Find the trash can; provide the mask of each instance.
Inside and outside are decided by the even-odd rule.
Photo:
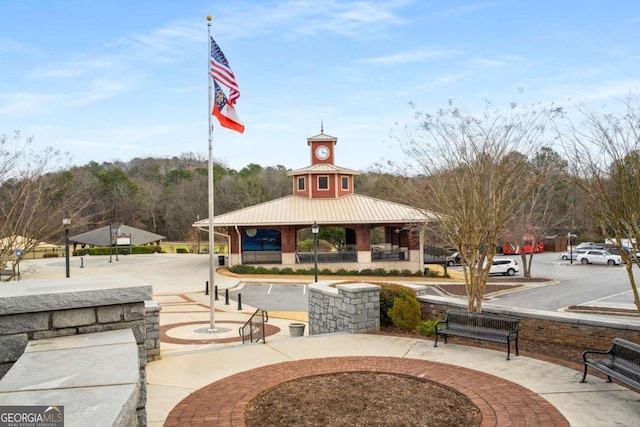
[[[290,336],[293,337],[300,337],[304,335],[305,325],[304,323],[290,323],[289,326]]]
[[[225,264],[225,256],[223,255],[219,256],[218,255],[218,260],[219,266],[224,266]]]
[[[129,254],[129,250],[127,249],[123,249],[122,251],[122,255],[127,255]]]
[[[430,272],[429,268],[425,267],[424,270],[424,276],[429,277],[430,273]]]

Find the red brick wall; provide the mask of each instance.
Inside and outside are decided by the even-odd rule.
[[[504,314],[520,318],[519,337],[535,341],[560,343],[587,349],[594,349],[607,350],[611,345],[612,339],[618,337],[640,344],[640,326],[629,325],[615,322],[612,318],[600,317],[588,320],[583,318],[558,316],[554,318],[553,313],[545,313],[541,315],[533,313],[521,313],[516,311],[496,310],[484,307],[482,312]],[[466,310],[466,306],[439,301],[431,300],[427,297],[419,297],[423,320],[444,320],[446,309],[461,309]]]

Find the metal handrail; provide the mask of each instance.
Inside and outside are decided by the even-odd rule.
[[[255,342],[259,342],[261,338],[264,344],[266,342],[265,325],[268,321],[268,313],[261,309],[257,309],[247,322],[243,326],[239,328],[239,334],[242,339],[242,343],[244,344],[246,339],[249,339],[249,342],[254,342],[254,330],[261,333],[256,334]],[[259,313],[260,315],[258,319],[254,320],[258,315]],[[248,333],[245,332],[248,330]]]

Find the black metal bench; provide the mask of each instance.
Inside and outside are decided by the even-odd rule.
[[[3,269],[5,270],[0,270],[0,281],[7,281],[13,279],[14,281],[16,280],[20,280],[20,273],[16,271],[9,269]]]
[[[607,375],[608,382],[611,382],[613,378],[640,392],[640,345],[620,338],[614,338],[611,348],[607,351],[588,350],[583,352],[584,372],[581,382],[584,383],[586,379],[587,369],[589,366]],[[590,354],[603,355],[607,357],[587,358]]]
[[[448,336],[456,336],[460,337],[487,341],[504,344],[507,344],[507,360],[510,360],[510,354],[511,342],[515,342],[515,354],[519,356],[518,343],[518,338],[519,318],[497,314],[468,312],[460,310],[447,310],[445,320],[436,323],[435,328],[435,342],[434,347],[437,347],[439,335],[443,336],[446,344]]]

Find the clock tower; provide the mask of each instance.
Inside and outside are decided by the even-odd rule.
[[[313,199],[336,199],[353,194],[354,177],[360,172],[335,165],[335,148],[338,138],[325,134],[322,129],[320,134],[307,139],[311,157],[310,166],[289,172],[288,175],[293,177],[293,195]]]
[[[322,133],[307,139],[308,146],[310,147],[311,165],[324,164],[334,164],[334,147],[337,142],[337,138]]]

